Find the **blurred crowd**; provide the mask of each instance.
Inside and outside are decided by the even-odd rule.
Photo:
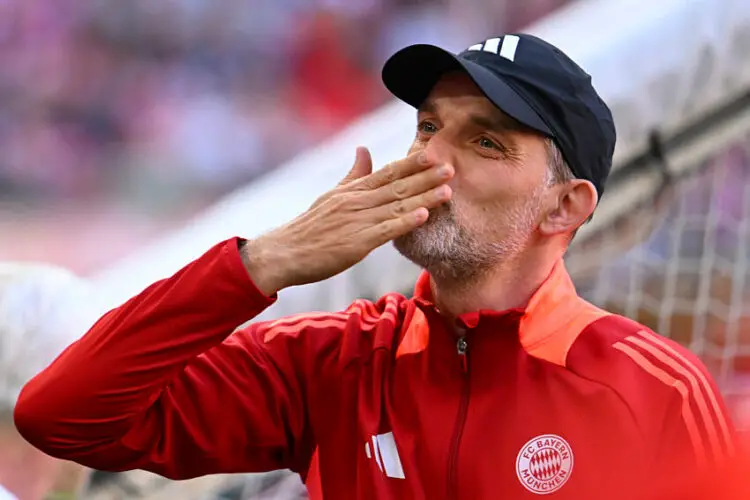
[[[570,0],[243,0],[174,0],[155,2],[148,0],[0,0],[0,195],[0,228],[18,234],[16,252],[26,255],[35,247],[23,243],[62,225],[64,235],[83,231],[75,214],[84,214],[87,226],[96,223],[93,213],[103,218],[92,232],[100,237],[108,228],[128,226],[137,240],[163,228],[157,222],[164,219],[168,225],[195,212],[239,184],[246,183],[300,151],[310,147],[389,99],[379,80],[380,66],[391,52],[411,42],[437,42],[458,50],[493,32],[518,29]],[[80,263],[61,256],[59,263],[84,271],[97,264],[76,251]],[[70,214],[65,217],[39,217],[39,212]],[[0,257],[18,257],[5,248]]]

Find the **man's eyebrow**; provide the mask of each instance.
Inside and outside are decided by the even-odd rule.
[[[516,120],[502,113],[501,112],[488,114],[473,114],[469,116],[469,121],[476,126],[483,129],[493,131],[500,133],[507,132],[516,132],[529,131],[530,129]],[[418,113],[437,114],[438,111],[436,103],[430,99],[425,99],[418,109]]]
[[[418,112],[422,113],[437,114],[437,108],[434,102],[429,99],[425,99],[422,103],[418,108]]]

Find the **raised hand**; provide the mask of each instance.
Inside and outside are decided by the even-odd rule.
[[[368,149],[358,148],[355,164],[348,174],[335,188],[321,196],[308,210],[290,222],[247,243],[243,249],[243,259],[250,275],[260,290],[269,295],[287,287],[320,281],[340,273],[360,261],[376,248],[418,227],[428,219],[428,210],[448,201],[453,193],[447,184],[455,174],[451,165],[436,165],[425,152],[414,153],[372,173],[372,161]]]

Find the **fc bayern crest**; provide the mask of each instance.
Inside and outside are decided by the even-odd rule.
[[[524,445],[517,456],[516,467],[517,475],[522,485],[528,490],[537,494],[550,494],[560,489],[568,480],[572,472],[574,462],[572,450],[567,442],[562,437],[555,435],[541,435],[530,440]]]

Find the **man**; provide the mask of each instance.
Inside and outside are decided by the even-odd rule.
[[[719,394],[700,362],[686,350],[630,320],[600,310],[577,296],[561,259],[570,240],[595,209],[611,165],[615,136],[611,113],[593,89],[589,76],[558,49],[530,35],[507,35],[476,44],[457,56],[433,46],[415,45],[396,53],[383,68],[384,83],[397,96],[418,109],[416,137],[408,157],[374,173],[366,149],[358,149],[354,167],[341,183],[293,221],[254,240],[233,239],[219,244],[169,279],[158,282],[110,313],[24,389],[14,415],[19,430],[31,443],[50,454],[104,470],[147,469],[172,478],[289,468],[305,477],[313,499],[528,499],[553,492],[558,499],[642,498],[641,491],[720,464],[735,452],[733,431]],[[373,249],[391,240],[403,255],[425,268],[412,300],[390,293],[374,303],[358,300],[343,312],[301,315],[235,329],[271,304],[282,289],[331,277],[361,260]]]
[[[72,495],[79,489],[86,477],[86,471],[79,466],[54,459],[29,446],[16,431],[11,418],[13,408],[23,384],[44,368],[71,342],[92,325],[100,311],[95,310],[93,298],[86,283],[66,270],[44,264],[5,262],[0,264],[0,499],[37,500],[55,498],[63,498],[63,494]]]

